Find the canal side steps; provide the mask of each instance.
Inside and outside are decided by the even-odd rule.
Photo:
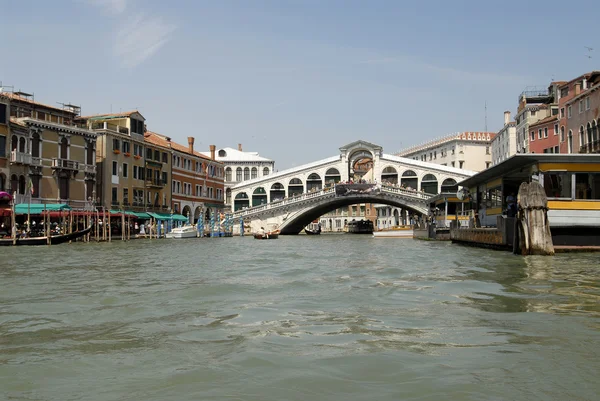
[[[547,212],[548,212],[547,199],[544,188],[536,181],[529,183],[524,182],[520,185],[517,198],[518,210],[517,218],[515,220],[515,226],[513,248],[513,252],[522,255],[554,255],[554,248],[549,223]]]

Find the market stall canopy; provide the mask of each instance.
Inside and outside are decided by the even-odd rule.
[[[15,206],[15,214],[26,214],[39,215],[45,212],[49,212],[66,211],[73,210],[70,206],[66,204],[25,204],[22,203]]]
[[[13,199],[10,193],[4,191],[0,191],[0,200],[6,200],[11,201]]]

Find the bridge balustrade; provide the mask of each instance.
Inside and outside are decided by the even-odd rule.
[[[406,195],[411,197],[415,197],[421,199],[426,200],[433,196],[433,194],[429,194],[421,192],[414,190],[410,190],[405,188],[387,185],[382,185],[382,190],[389,192],[401,194]]]
[[[273,209],[280,207],[295,204],[310,199],[319,198],[325,196],[335,196],[335,185],[334,187],[326,188],[318,191],[306,193],[296,196],[294,196],[262,205],[246,208],[233,213],[234,218],[237,218]],[[433,195],[400,187],[388,185],[381,185],[381,190],[384,192],[397,194],[419,199],[424,201],[430,198]]]

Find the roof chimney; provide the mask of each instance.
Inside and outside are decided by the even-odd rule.
[[[210,145],[210,149],[211,157],[212,160],[215,160],[215,152],[216,146],[214,145]]]
[[[239,152],[243,151],[242,148],[242,144],[240,143],[238,143],[238,151],[241,151]]]
[[[504,125],[507,125],[510,121],[511,112],[509,111],[505,111],[504,114]]]
[[[189,153],[194,154],[194,137],[188,137],[188,143]]]

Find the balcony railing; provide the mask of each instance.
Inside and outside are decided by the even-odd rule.
[[[11,163],[22,164],[28,165],[41,166],[42,162],[41,158],[37,157],[32,157],[32,155],[27,153],[20,152],[15,150],[13,150],[10,155],[10,159]]]
[[[89,165],[85,164],[87,165],[83,165],[83,169],[85,173],[96,173],[97,169],[97,166],[95,165]]]
[[[580,153],[596,153],[600,152],[600,140],[595,140],[597,141],[590,142],[581,146],[579,152]]]
[[[167,184],[166,183],[165,181],[161,179],[151,178],[146,178],[145,183],[146,181],[146,186],[155,187],[163,187]]]
[[[91,126],[92,131],[93,130],[107,130],[127,135],[129,135],[129,129],[126,127],[108,123],[109,122],[94,122]]]
[[[53,158],[52,161],[52,168],[56,168],[70,170],[79,170],[79,162],[77,161],[66,159],[57,158]]]

